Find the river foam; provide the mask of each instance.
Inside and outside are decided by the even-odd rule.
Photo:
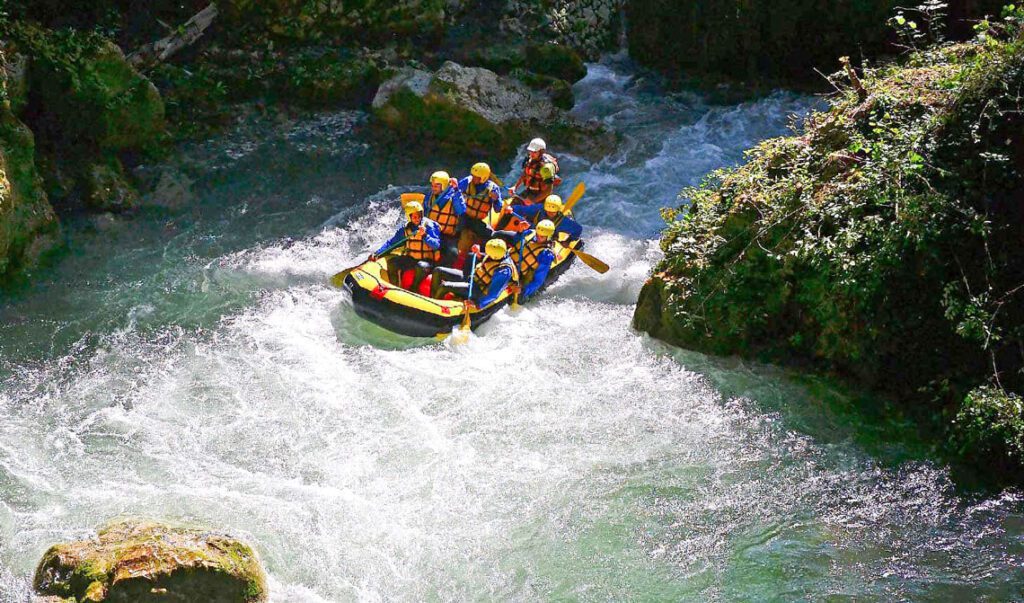
[[[176,238],[150,262],[112,263],[92,276],[105,282],[65,306],[55,338],[46,340],[45,296],[29,296],[7,312],[21,321],[0,334],[0,601],[24,601],[33,565],[52,542],[81,537],[112,516],[132,514],[218,526],[253,542],[268,570],[274,602],[433,600],[789,600],[835,596],[862,600],[1020,598],[1024,555],[1022,500],[1015,492],[976,500],[954,492],[944,469],[920,460],[889,462],[819,417],[835,411],[818,394],[774,369],[683,352],[634,333],[629,324],[638,289],[657,258],[657,209],[712,168],[740,160],[744,147],[785,130],[788,112],[806,110],[815,100],[782,93],[734,107],[713,107],[694,96],[667,97],[641,80],[622,56],[595,66],[577,87],[579,115],[600,119],[625,137],[620,153],[595,165],[566,157],[567,189],[582,176],[590,188],[577,213],[588,228],[588,250],[614,267],[602,276],[579,264],[523,311],[502,310],[463,345],[398,337],[355,317],[346,294],[324,284],[332,273],[363,258],[400,219],[394,196],[409,186],[380,183],[352,204],[312,181],[284,212],[276,191],[262,197],[246,188],[232,211],[213,208],[190,225],[175,225]],[[335,122],[324,117],[302,131],[300,152],[317,146],[316,132]],[[114,248],[132,258],[154,258],[146,240]],[[215,167],[224,182],[252,170],[227,161]],[[254,215],[270,215],[288,236],[268,235]],[[260,163],[259,145],[244,145],[238,162]],[[349,149],[331,132],[328,149]],[[227,184],[206,194],[223,200]]]

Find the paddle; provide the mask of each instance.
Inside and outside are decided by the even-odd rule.
[[[426,195],[422,193],[402,193],[400,196],[400,201],[403,206],[408,203],[412,201],[416,201],[421,203],[425,200]]]
[[[471,316],[469,302],[471,298],[475,276],[475,269],[477,261],[477,254],[471,251],[473,258],[471,264],[471,274],[467,291],[467,299],[464,308],[464,316],[460,328],[459,338],[454,341],[457,343],[465,343],[468,339],[469,334],[471,330]]]
[[[573,253],[582,261],[587,265],[599,273],[604,274],[610,269],[609,265],[597,258],[580,250],[569,248],[569,250]]]
[[[563,213],[568,214],[580,198],[584,195],[586,188],[584,182],[580,181],[574,189],[564,204],[563,209]]]
[[[518,258],[516,268],[517,274],[519,274],[521,279],[522,270],[521,272],[521,266],[523,258],[523,249],[525,242],[525,236],[519,241]],[[512,302],[512,309],[517,311],[520,307],[519,300],[519,288],[518,286]]]
[[[358,264],[344,270],[331,277],[330,282],[335,288],[342,288],[346,277],[354,270],[366,263],[366,260]],[[406,243],[406,238],[402,238],[401,240],[383,250],[382,253],[378,254],[378,257],[383,256],[398,248]]]

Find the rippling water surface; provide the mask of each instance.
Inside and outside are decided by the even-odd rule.
[[[269,572],[273,601],[444,600],[1011,600],[1024,598],[1024,502],[1016,492],[970,498],[954,491],[943,468],[925,462],[909,430],[865,420],[843,395],[770,369],[679,351],[636,334],[628,326],[638,290],[657,257],[658,209],[713,168],[735,163],[757,141],[784,132],[790,114],[805,112],[814,100],[784,93],[736,106],[710,106],[695,95],[665,95],[618,56],[595,65],[576,87],[579,116],[598,118],[625,136],[621,151],[596,164],[564,156],[565,190],[584,178],[589,190],[577,213],[589,230],[589,250],[614,266],[602,277],[578,265],[537,302],[515,315],[502,311],[463,347],[396,337],[355,317],[345,295],[323,284],[330,274],[364,256],[397,222],[396,192],[423,181],[436,166],[396,159],[350,135],[364,117],[355,113],[328,114],[282,130],[258,125],[186,152],[201,172],[199,203],[182,214],[146,213],[130,221],[84,220],[71,224],[71,254],[41,282],[0,306],[0,601],[24,601],[34,565],[49,543],[84,536],[110,517],[135,514],[223,527],[254,542]]]

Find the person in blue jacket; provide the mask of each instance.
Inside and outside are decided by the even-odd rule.
[[[455,260],[458,252],[458,238],[462,217],[465,213],[466,207],[462,194],[458,186],[458,181],[450,177],[446,171],[438,171],[433,173],[430,179],[431,190],[424,200],[424,206],[427,217],[437,223],[440,229],[441,241],[442,263],[449,264]]]
[[[552,194],[547,197],[542,205],[538,204],[532,205],[516,205],[512,207],[512,212],[519,217],[531,223],[535,228],[540,221],[547,219],[554,224],[556,233],[563,233],[567,235],[566,243],[579,239],[582,234],[582,226],[572,218],[564,215],[564,205],[560,196]]]
[[[424,278],[441,259],[441,238],[438,224],[423,215],[423,205],[416,201],[412,201],[403,206],[408,222],[396,230],[394,235],[369,257],[370,261],[375,261],[386,253],[388,249],[394,246],[399,246],[404,238],[404,249],[403,254],[389,257],[387,263],[387,273],[389,282],[393,285],[400,286],[400,271],[415,270],[413,281],[410,290],[416,290]]]
[[[469,176],[465,177],[458,182],[458,187],[461,192],[465,202],[465,211],[463,217],[463,231],[459,246],[460,251],[468,250],[471,246],[479,241],[490,240],[493,231],[487,221],[491,209],[501,211],[503,204],[500,186],[490,180],[491,169],[488,164],[480,162],[473,165]]]
[[[517,285],[519,281],[518,274],[515,264],[509,256],[508,247],[504,240],[496,238],[487,241],[482,259],[478,259],[474,270],[469,274],[470,263],[463,272],[453,268],[439,267],[434,270],[431,297],[441,298],[446,292],[467,300],[471,307],[485,308],[495,302],[507,287]]]
[[[515,286],[513,293],[519,292],[520,302],[535,294],[544,285],[555,259],[553,235],[555,231],[555,226],[550,220],[544,219],[539,222],[535,228],[524,232],[521,236],[511,255],[516,262],[520,277],[520,284]]]

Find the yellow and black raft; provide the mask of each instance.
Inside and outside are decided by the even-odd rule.
[[[332,282],[336,285],[345,287],[351,292],[354,309],[359,316],[396,333],[416,337],[435,337],[449,335],[462,321],[466,309],[462,299],[443,300],[433,298],[403,288],[397,284],[388,281],[387,266],[388,256],[373,261],[367,261],[351,270],[341,279]],[[544,288],[557,280],[574,262],[576,255],[570,248],[582,251],[583,241],[572,241],[568,247],[557,241],[554,247],[555,259],[545,283]],[[507,288],[493,303],[486,307],[474,310],[471,314],[474,329],[512,301],[514,297]],[[492,212],[491,223],[496,225],[499,215]]]

